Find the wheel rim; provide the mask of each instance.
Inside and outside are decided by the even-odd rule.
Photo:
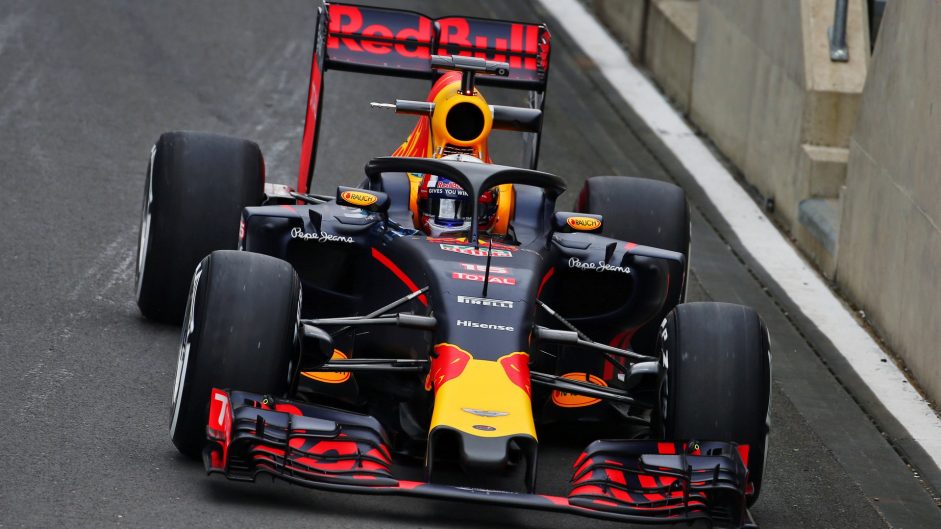
[[[140,226],[139,240],[136,273],[136,300],[140,300],[147,251],[149,248],[149,235],[151,220],[151,207],[153,200],[153,169],[156,151],[156,144],[152,147],[145,185],[145,193],[143,201]]]
[[[667,325],[667,321],[666,317],[662,322],[660,328],[661,352],[660,367],[661,375],[659,389],[660,436],[666,436],[667,430],[669,404],[669,351],[667,345],[668,334]]]
[[[302,313],[302,303],[303,289],[299,288],[298,295],[296,317],[294,325],[294,332],[292,346],[299,362],[299,358],[301,343],[300,344],[301,338],[302,327],[300,322]],[[287,385],[288,388],[294,388],[293,384],[295,376],[295,357],[294,354],[288,364]]]
[[[174,386],[171,398],[171,417],[170,432],[171,438],[175,437],[176,429],[178,423],[188,364],[192,334],[195,327],[195,301],[199,282],[202,272],[202,263],[200,263],[195,271],[186,310],[179,351],[178,363]]]

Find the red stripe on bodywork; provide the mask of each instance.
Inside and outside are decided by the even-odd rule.
[[[648,489],[654,489],[659,487],[656,481],[653,476],[641,474],[638,476],[638,480],[641,486],[642,487]]]
[[[611,361],[606,359],[604,362],[603,367],[602,379],[606,381],[612,381],[614,378],[614,366]]]
[[[291,404],[275,404],[274,410],[277,411],[287,413],[291,415],[300,416],[304,415],[302,411],[295,405]]]
[[[216,440],[221,448],[221,452],[212,451],[211,464],[213,468],[224,468],[227,462],[229,444],[231,443],[232,420],[231,402],[227,392],[212,387],[210,396],[209,413],[207,424],[208,433],[211,440]]]
[[[675,447],[673,443],[658,443],[658,453],[662,455],[676,454]]]
[[[527,395],[531,397],[530,372],[528,367],[529,355],[524,352],[517,352],[500,358],[499,362],[504,369],[511,382],[525,391]]]
[[[587,456],[586,453],[583,452],[572,465],[573,468],[577,468],[581,467]]]
[[[312,60],[306,117],[303,138],[297,189],[299,193],[308,193],[308,178],[311,174],[314,154],[314,147],[316,138],[319,107],[322,85],[322,74],[315,50]]]
[[[557,505],[564,506],[569,506],[569,502],[567,498],[555,496],[545,495],[539,495],[543,498],[546,499],[552,503]]]
[[[630,345],[630,342],[636,329],[627,329],[616,335],[609,343],[610,346],[624,348]]]
[[[552,266],[546,274],[542,279],[539,288],[537,292],[537,298],[541,297],[542,291],[549,279],[553,276],[555,268]]]
[[[433,389],[436,394],[438,390],[444,383],[461,375],[472,357],[470,353],[455,345],[446,343],[435,345],[434,350],[436,355],[431,362],[431,367],[426,378],[425,387],[426,391],[430,391]]]
[[[574,488],[570,493],[570,497],[581,495],[603,495],[605,494],[604,490],[597,486],[593,485],[582,485]]]
[[[626,349],[630,347],[632,339],[636,329],[628,329],[619,333],[612,338],[609,343],[610,346]],[[615,375],[614,371],[615,367],[611,360],[607,359],[604,362],[603,376],[602,377],[604,380],[609,382],[614,380]],[[623,357],[618,358],[622,366],[625,365],[623,361]]]
[[[427,100],[429,102],[433,102],[434,100],[441,91],[451,83],[460,82],[462,75],[460,72],[454,71],[450,71],[443,74],[435,83],[429,93]]]
[[[401,281],[410,289],[410,292],[414,292],[420,289],[406,274],[387,257],[380,252],[376,248],[372,248],[372,256],[386,267]],[[425,306],[429,305],[427,298],[423,293],[417,297]]]
[[[430,120],[426,115],[418,118],[417,122],[407,139],[392,155],[396,157],[428,157],[430,136]],[[429,93],[427,100],[429,102],[433,102],[439,93],[451,83],[459,83],[461,79],[461,72],[450,71],[441,76],[435,83]]]
[[[622,485],[626,485],[626,479],[623,472],[619,470],[609,468],[605,468],[604,471],[608,480],[614,483]]]

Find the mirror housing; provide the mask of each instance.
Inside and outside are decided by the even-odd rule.
[[[301,324],[302,328],[301,339],[301,347],[302,361],[305,369],[310,369],[324,364],[333,357],[334,347],[332,338],[327,332],[320,328],[309,324]]]

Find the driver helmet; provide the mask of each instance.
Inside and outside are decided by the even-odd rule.
[[[459,184],[443,177],[425,174],[422,178],[418,192],[419,228],[432,237],[452,233],[467,232],[471,226],[472,205],[469,195]],[[493,226],[497,211],[498,191],[496,187],[481,194],[478,209],[478,225],[481,230],[486,230]],[[482,163],[479,159],[465,155],[454,155],[443,158],[459,161],[470,161]]]

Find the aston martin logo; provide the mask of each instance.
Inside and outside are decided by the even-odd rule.
[[[469,408],[462,408],[462,411],[479,416],[484,417],[500,417],[509,415],[509,412],[494,411],[473,409]]]

